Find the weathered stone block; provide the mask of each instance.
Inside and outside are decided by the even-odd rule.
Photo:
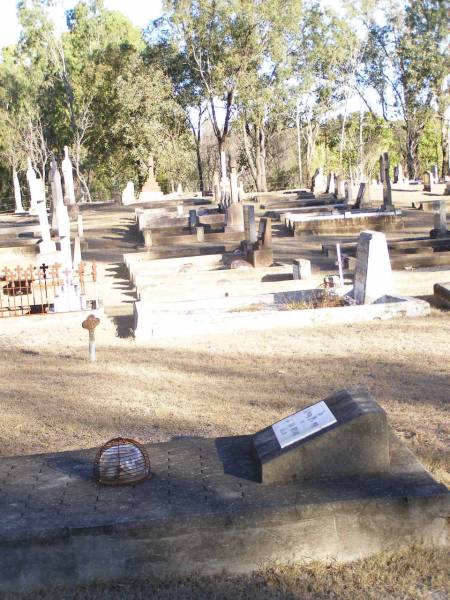
[[[294,259],[293,264],[293,278],[298,280],[302,280],[311,278],[311,261],[306,259]]]
[[[273,262],[273,252],[272,248],[263,249],[257,250],[251,250],[249,254],[250,261],[255,268],[271,266]]]
[[[293,416],[259,432],[253,437],[253,451],[258,462],[260,480],[264,483],[288,483],[294,480],[306,480],[326,478],[334,478],[387,472],[389,468],[389,437],[387,419],[384,411],[367,392],[343,390],[326,398],[318,409],[319,417],[314,411],[314,405],[304,410],[297,420]],[[317,429],[327,407],[334,420],[329,419],[323,422],[330,424],[321,429]],[[302,426],[307,436],[282,447],[283,440],[294,439],[302,434]]]

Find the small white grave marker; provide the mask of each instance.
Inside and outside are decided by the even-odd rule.
[[[284,419],[274,424],[272,428],[281,448],[284,448],[321,430],[337,422],[337,420],[324,401],[319,402]]]

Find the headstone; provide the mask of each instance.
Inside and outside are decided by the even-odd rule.
[[[241,181],[238,186],[238,202],[243,202],[244,200],[245,193],[243,184]]]
[[[29,215],[33,216],[37,216],[37,198],[36,194],[39,193],[36,189],[36,178],[37,180],[36,174],[32,166],[31,159],[29,158],[27,159],[28,165],[26,176],[29,188],[30,196],[30,206],[28,211]]]
[[[161,199],[163,196],[160,187],[155,178],[154,171],[154,163],[153,156],[150,156],[148,163],[148,174],[147,179],[139,195],[139,202],[144,202]]]
[[[183,217],[184,215],[184,208],[183,204],[178,204],[177,207],[177,216],[179,217]]]
[[[386,414],[367,392],[360,390],[345,390],[335,393],[323,400],[299,411],[258,432],[252,437],[253,454],[256,458],[259,470],[259,480],[264,484],[279,484],[310,480],[327,480],[377,474],[388,473],[390,465],[389,432]]]
[[[353,194],[352,186],[352,182],[350,181],[345,181],[345,203],[347,204],[351,204],[353,200],[352,194]]]
[[[56,209],[56,219],[57,223],[61,254],[60,261],[63,265],[64,268],[71,269],[72,265],[72,260],[70,238],[70,222],[67,207],[64,202],[61,179],[61,176],[55,158],[51,162],[51,168],[49,177],[51,185],[53,203]]]
[[[215,173],[214,171],[213,178],[213,194],[214,200],[218,205],[221,201],[221,196],[220,183],[219,176],[216,171]]]
[[[126,206],[132,204],[136,202],[134,186],[134,184],[132,181],[128,181],[126,186],[122,192],[122,198],[121,196],[122,204],[122,205]]]
[[[65,155],[61,165],[61,169],[63,174],[65,195],[64,196],[65,203],[68,205],[72,205],[76,203],[75,196],[73,177],[73,173],[72,164],[68,152],[68,146],[64,146],[64,153]]]
[[[423,191],[430,192],[430,194],[433,190],[433,176],[431,172],[432,171],[425,171],[423,178]]]
[[[244,226],[245,236],[246,240],[250,243],[255,243],[257,240],[256,230],[255,215],[254,205],[243,205],[244,215]]]
[[[433,165],[431,169],[432,176],[433,178],[433,182],[434,184],[438,184],[439,182],[439,174],[438,167],[437,165]]]
[[[402,184],[405,183],[403,168],[401,164],[397,164],[394,168],[394,183],[398,184]]]
[[[433,202],[434,216],[434,229],[432,232],[432,237],[446,237],[448,233],[447,228],[447,218],[446,209],[447,205],[446,200],[441,200],[439,201]]]
[[[183,188],[181,183],[178,183],[177,188],[177,192],[176,190],[177,195],[183,195]]]
[[[75,271],[77,271],[81,262],[82,262],[81,253],[81,246],[80,237],[77,235],[74,240],[73,259],[72,264],[74,272]]]
[[[79,214],[77,218],[77,228],[78,236],[82,241],[84,238],[84,233],[83,218],[81,214]]]
[[[231,203],[235,203],[239,202],[238,189],[237,168],[235,160],[233,159],[230,164],[230,176],[231,198]]]
[[[51,239],[51,235],[47,212],[45,194],[45,188],[41,179],[38,177],[34,183],[37,203],[36,201],[37,212],[39,220],[40,230],[42,240],[39,244],[39,249],[40,255],[53,253],[57,250],[55,244]]]
[[[196,233],[197,241],[200,242],[204,242],[205,240],[205,230],[203,226],[197,226],[196,229]]]
[[[189,226],[190,228],[194,228],[196,227],[198,223],[198,219],[197,212],[195,209],[190,209],[189,212]]]
[[[383,210],[393,210],[391,185],[389,171],[390,166],[388,153],[383,153],[380,157],[380,177],[383,187]]]
[[[361,182],[359,186],[358,192],[356,200],[354,207],[356,209],[361,209],[365,205],[366,195],[366,191],[367,187],[365,182]]]
[[[236,203],[231,203],[226,209],[226,226],[225,231],[236,232],[244,231],[244,214],[243,207],[242,203]]]
[[[383,296],[394,294],[394,281],[390,261],[387,242],[385,235],[381,232],[369,231],[364,231],[360,234],[357,245],[355,278],[354,279],[354,297],[356,304],[369,304],[376,301]]]
[[[335,177],[333,172],[332,172],[328,175],[327,182],[326,193],[334,193],[335,187]]]
[[[315,173],[312,179],[311,191],[317,194],[323,194],[326,190],[326,184],[322,167],[316,169]]]
[[[344,176],[338,175],[336,179],[335,186],[335,195],[336,199],[343,199],[345,196],[345,181],[343,177]]]
[[[311,261],[306,259],[294,259],[293,264],[293,280],[303,280],[311,278]]]
[[[13,168],[13,182],[15,202],[15,214],[26,214],[22,204],[20,184],[18,179],[17,172],[15,168]]]

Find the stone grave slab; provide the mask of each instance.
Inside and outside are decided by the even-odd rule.
[[[205,574],[250,572],[265,563],[353,560],[385,550],[401,549],[415,542],[431,546],[448,546],[449,490],[434,480],[409,451],[393,434],[389,433],[390,463],[383,472],[266,484],[259,483],[258,463],[253,454],[255,436],[177,439],[170,442],[147,445],[153,476],[142,484],[119,487],[101,486],[92,479],[92,463],[96,449],[0,459],[0,555],[0,591],[18,593],[60,584],[71,585],[130,577],[177,575],[199,572]]]

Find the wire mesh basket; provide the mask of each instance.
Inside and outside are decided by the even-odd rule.
[[[147,452],[141,444],[134,440],[126,438],[119,437],[110,440],[101,447],[95,456],[93,469],[95,480],[99,483],[107,485],[127,485],[139,483],[148,479],[151,477],[150,460]]]

